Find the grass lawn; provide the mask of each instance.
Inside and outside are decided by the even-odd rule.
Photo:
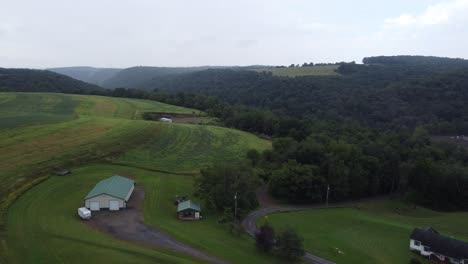
[[[320,76],[339,75],[334,71],[339,67],[336,65],[325,65],[323,66],[304,67],[300,67],[288,68],[290,67],[282,68],[259,69],[257,71],[261,72],[264,71],[271,72],[275,76],[295,77],[302,76]]]
[[[91,166],[77,170],[74,174],[63,177],[55,176],[35,187],[22,196],[9,210],[8,219],[7,240],[3,245],[6,249],[7,260],[11,263],[195,263],[198,261],[180,254],[159,249],[155,250],[150,248],[118,240],[106,234],[91,228],[76,216],[76,208],[83,206],[83,198],[96,182],[96,181],[119,171],[112,167],[99,167]]]
[[[419,207],[415,208],[400,201],[387,200],[367,203],[357,207],[349,208],[309,210],[296,212],[272,214],[268,216],[268,221],[277,228],[294,227],[304,238],[305,249],[314,254],[341,263],[409,263],[410,258],[417,256],[409,251],[409,236],[414,227],[420,227],[431,226],[443,234],[453,236],[460,239],[468,240],[468,213],[442,213]]]
[[[140,246],[117,240],[89,227],[76,216],[75,210],[83,204],[83,198],[96,182],[113,174],[135,177],[137,184],[143,184],[146,192],[144,206],[145,222],[163,229],[186,243],[227,260],[231,263],[275,263],[275,259],[260,254],[256,251],[253,240],[245,235],[239,236],[231,235],[224,226],[216,222],[217,216],[203,210],[204,220],[196,222],[183,222],[175,219],[174,195],[191,195],[193,177],[160,173],[130,167],[107,164],[95,164],[78,168],[70,175],[61,177],[55,176],[33,188],[20,198],[11,208],[8,215],[8,232],[7,240],[9,260],[13,263],[102,263],[105,259],[107,263],[190,263],[191,259],[172,252]]]

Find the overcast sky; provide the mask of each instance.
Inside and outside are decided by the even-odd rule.
[[[274,65],[309,62],[361,61],[364,56],[411,54],[468,58],[468,0],[355,0],[351,1],[345,0],[238,0],[234,1],[212,0],[173,0],[169,1],[147,0],[0,0],[0,67],[18,67],[39,68],[84,65],[102,67],[126,67],[138,65],[165,66],[222,65],[242,65],[263,64]]]

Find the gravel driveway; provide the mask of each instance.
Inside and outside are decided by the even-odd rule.
[[[142,210],[142,203],[144,199],[144,190],[142,186],[136,184],[134,191],[126,208],[118,211],[110,211],[106,210],[93,212],[93,217],[87,222],[93,227],[110,234],[117,238],[132,241],[141,242],[158,247],[165,248],[181,252],[207,261],[207,262],[219,264],[227,264],[226,261],[210,255],[180,242],[166,233],[154,227],[145,225]]]

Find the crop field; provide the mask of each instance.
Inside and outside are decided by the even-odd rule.
[[[409,250],[409,237],[414,227],[424,227],[431,226],[443,234],[452,236],[461,239],[468,240],[468,213],[442,213],[419,207],[414,207],[399,201],[386,200],[367,203],[357,207],[351,208],[325,209],[273,214],[268,216],[268,221],[277,228],[294,227],[304,238],[305,249],[314,254],[341,263],[409,263],[410,259],[418,256]]]
[[[0,122],[12,116],[14,123],[0,129],[0,197],[4,202],[13,201],[10,197],[18,188],[42,175],[49,175],[49,179],[39,184],[19,197],[11,206],[5,219],[4,231],[0,233],[0,261],[5,260],[15,263],[103,263],[195,263],[199,261],[178,253],[122,241],[91,228],[76,217],[76,208],[82,205],[84,196],[97,181],[114,173],[132,176],[142,183],[147,191],[144,206],[145,222],[162,229],[186,243],[234,263],[244,263],[248,258],[260,263],[272,263],[272,259],[256,252],[251,239],[245,236],[236,237],[230,234],[224,226],[217,223],[218,216],[205,212],[203,221],[191,223],[181,223],[175,219],[173,201],[176,194],[191,194],[193,190],[193,176],[166,174],[159,171],[196,173],[203,166],[222,160],[234,160],[243,157],[248,149],[255,148],[261,150],[270,147],[270,143],[247,133],[219,127],[161,123],[141,120],[141,114],[146,111],[157,112],[193,114],[196,110],[167,105],[151,101],[76,95],[19,93],[0,93]],[[73,174],[64,177],[52,176],[52,168],[72,168]],[[45,118],[34,118],[38,114]],[[83,165],[90,162],[95,165]]]
[[[259,69],[255,71],[264,72],[262,71],[271,72],[275,76],[293,77],[306,76],[322,76],[339,75],[334,71],[339,67],[336,65],[323,65],[325,66],[302,67],[293,67],[279,68]]]

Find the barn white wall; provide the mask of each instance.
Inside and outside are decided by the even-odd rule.
[[[100,208],[109,208],[109,202],[110,200],[114,200],[119,201],[119,207],[121,208],[125,208],[125,203],[123,199],[116,198],[116,197],[104,194],[102,194],[85,200],[85,207],[90,208],[90,202],[92,201],[96,201],[100,203]]]

